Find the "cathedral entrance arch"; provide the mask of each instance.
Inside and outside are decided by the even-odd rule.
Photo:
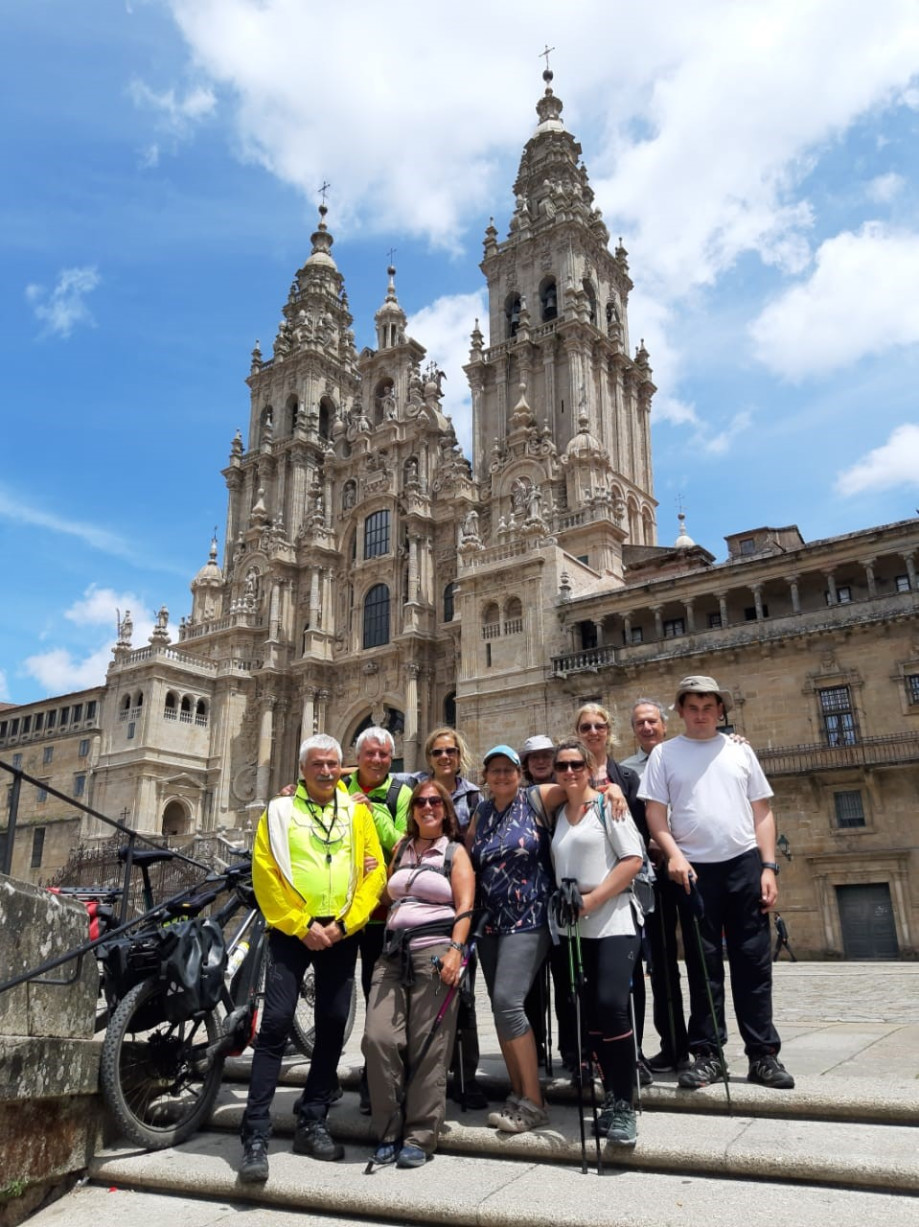
[[[172,799],[166,805],[163,811],[162,822],[162,834],[167,837],[181,836],[191,833],[192,827],[192,818],[190,808],[184,800]]]

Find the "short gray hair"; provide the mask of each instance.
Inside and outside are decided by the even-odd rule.
[[[298,763],[301,767],[310,751],[317,750],[336,753],[340,765],[343,759],[341,744],[337,740],[327,734],[314,734],[302,742],[300,747]]]
[[[634,724],[634,713],[638,706],[651,706],[657,709],[660,715],[663,724],[666,726],[668,719],[668,714],[663,705],[658,701],[654,699],[646,697],[640,697],[632,704],[630,718],[630,722]]]
[[[384,728],[377,726],[372,726],[363,730],[358,736],[355,742],[355,752],[359,753],[365,744],[372,741],[384,744],[388,748],[390,755],[395,753],[395,742],[390,732]]]

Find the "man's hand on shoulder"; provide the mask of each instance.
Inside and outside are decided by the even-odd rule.
[[[290,797],[295,795],[297,786],[296,784],[287,784],[280,789],[277,796]]]

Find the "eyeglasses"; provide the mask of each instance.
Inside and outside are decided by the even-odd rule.
[[[444,806],[443,798],[438,797],[424,796],[413,799],[412,804],[413,808],[417,809],[428,808],[440,808]]]
[[[429,755],[434,758],[444,757],[445,756],[450,757],[458,754],[458,750],[455,746],[448,748],[432,748]]]
[[[585,760],[564,760],[554,764],[555,772],[562,773],[570,771],[575,772],[585,769],[586,765]]]
[[[578,726],[578,732],[585,733],[595,731],[604,731],[610,726],[605,722],[595,722],[593,723],[584,723]]]

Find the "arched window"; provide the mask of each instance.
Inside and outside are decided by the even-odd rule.
[[[386,645],[390,639],[390,589],[384,584],[376,584],[368,592],[364,602],[363,621],[363,649]]]
[[[260,421],[259,444],[264,440],[266,426],[271,426],[273,430],[273,408],[269,403],[262,411],[260,417]]]
[[[521,599],[515,596],[508,598],[505,604],[504,617],[504,633],[508,635],[520,633],[523,629],[523,613]]]
[[[506,338],[511,339],[518,332],[521,308],[521,298],[519,293],[514,292],[509,294],[505,302]]]
[[[164,712],[164,718],[171,720],[177,720],[177,696],[171,691],[165,695]]]
[[[184,695],[181,701],[180,708],[180,714],[179,718],[181,723],[191,723],[192,719],[192,700],[188,695]]]
[[[592,284],[589,279],[585,278],[582,284],[588,301],[589,315],[590,323],[595,326],[597,325],[597,301],[595,292]]]
[[[364,528],[364,559],[386,555],[390,549],[390,513],[387,508],[373,513],[365,519]]]
[[[286,405],[287,417],[287,433],[292,436],[295,428],[299,402],[295,393],[288,396]]]
[[[187,834],[190,830],[190,819],[185,805],[177,800],[171,800],[164,809],[162,823],[162,834],[167,837]]]
[[[497,603],[490,603],[484,608],[482,619],[482,628],[483,638],[487,640],[500,636],[500,611]]]
[[[329,439],[331,436],[331,427],[334,416],[334,405],[332,401],[329,397],[325,396],[320,399],[319,406],[319,421],[318,426],[320,438]]]
[[[452,621],[455,615],[455,596],[458,585],[456,581],[452,581],[446,585],[443,595],[443,620],[446,622]]]
[[[456,728],[456,693],[453,691],[445,695],[443,709],[443,724]]]
[[[200,727],[207,727],[207,703],[203,700],[198,700],[195,707],[195,724]]]
[[[546,322],[556,319],[558,314],[556,281],[550,276],[541,284],[540,291],[541,321]]]

